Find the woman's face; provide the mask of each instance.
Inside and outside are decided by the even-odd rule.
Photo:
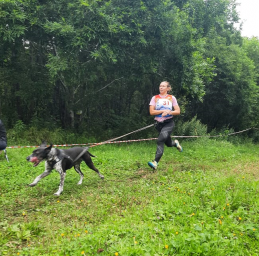
[[[159,87],[160,94],[163,94],[161,95],[166,94],[167,94],[168,90],[169,89],[167,85],[169,85],[165,82],[162,82]]]

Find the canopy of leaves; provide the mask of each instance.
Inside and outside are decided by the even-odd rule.
[[[82,131],[105,136],[110,136],[135,129],[150,123],[152,119],[148,113],[148,107],[151,96],[158,93],[158,86],[161,81],[168,80],[173,86],[173,93],[177,98],[183,113],[182,120],[189,120],[196,116],[211,129],[229,126],[235,129],[258,124],[258,106],[259,58],[258,39],[242,39],[240,32],[233,26],[238,20],[235,0],[187,0],[183,1],[173,0],[147,0],[137,1],[115,0],[5,0],[0,2],[0,49],[1,53],[0,78],[0,88],[1,92],[0,109],[1,118],[5,120],[7,127],[13,127],[19,119],[26,125],[49,127],[73,128],[78,132]]]

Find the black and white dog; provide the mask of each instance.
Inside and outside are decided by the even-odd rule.
[[[83,160],[86,163],[88,167],[98,173],[99,176],[102,180],[104,177],[94,165],[92,161],[91,157],[95,157],[89,152],[88,153],[88,148],[76,147],[71,148],[67,149],[61,149],[53,148],[51,144],[49,147],[46,143],[42,143],[39,148],[35,149],[30,156],[26,157],[27,161],[33,162],[35,168],[41,161],[45,160],[45,170],[42,174],[35,178],[35,179],[29,186],[33,187],[43,178],[50,174],[54,168],[60,175],[60,183],[58,191],[54,195],[58,196],[62,193],[66,174],[66,170],[70,169],[70,168],[74,167],[75,171],[80,175],[80,179],[77,185],[81,185],[84,176],[80,169],[80,165]]]

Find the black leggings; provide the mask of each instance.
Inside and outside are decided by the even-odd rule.
[[[6,141],[4,141],[0,139],[0,150],[4,150],[5,149],[7,145]]]
[[[155,161],[158,162],[161,158],[163,154],[164,150],[164,144],[168,147],[176,147],[176,145],[174,141],[172,141],[171,136],[174,126],[175,125],[173,120],[168,121],[170,122],[158,123],[156,126],[157,131],[158,129],[159,135],[157,141],[157,149],[155,157]]]

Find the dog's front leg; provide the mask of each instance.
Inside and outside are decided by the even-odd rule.
[[[64,172],[62,167],[61,164],[57,164],[56,169],[58,173],[59,171],[60,177],[60,183],[58,191],[55,193],[54,194],[54,195],[59,196],[60,196],[60,195],[63,191],[64,184],[66,173],[67,172]]]
[[[30,184],[28,185],[32,187],[37,185],[38,182],[43,178],[47,176],[51,173],[52,169],[50,165],[46,162],[45,163],[45,171],[40,175],[36,177],[34,181]]]

